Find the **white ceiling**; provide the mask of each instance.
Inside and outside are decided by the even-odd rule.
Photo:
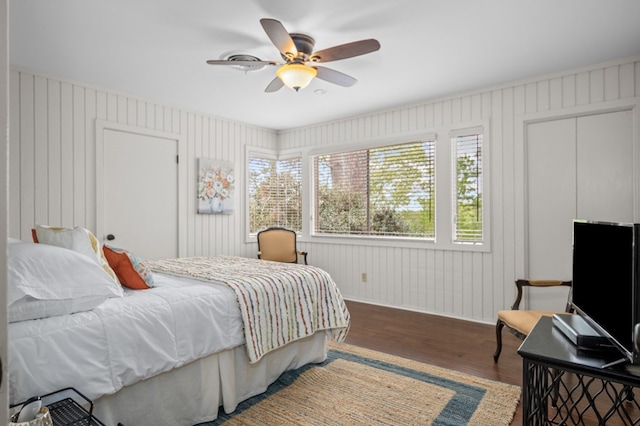
[[[84,83],[176,107],[199,111],[272,129],[286,129],[415,103],[436,97],[640,54],[640,0],[195,0],[10,0],[10,64],[45,75]],[[355,77],[359,82],[347,89],[316,79],[298,94],[286,87],[275,93],[264,93],[264,89],[275,76],[276,66],[246,73],[229,67],[206,65],[206,59],[217,59],[230,52],[250,53],[262,59],[281,61],[278,51],[270,42],[259,22],[263,16],[280,20],[289,32],[307,33],[316,39],[315,51],[357,40],[375,37],[381,44],[379,52],[325,64],[329,67]],[[326,94],[316,94],[317,89],[324,89]]]

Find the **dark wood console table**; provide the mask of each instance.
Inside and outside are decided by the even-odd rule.
[[[614,350],[608,351],[590,351],[580,350],[558,330],[553,326],[551,317],[543,317],[517,350],[523,359],[523,425],[640,425],[640,407],[634,395],[640,398],[640,391],[633,388],[640,387],[640,366],[623,363],[606,368],[602,367],[622,357],[621,353]]]

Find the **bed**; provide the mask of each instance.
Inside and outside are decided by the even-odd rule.
[[[139,425],[156,424],[191,425],[215,419],[221,406],[227,414],[234,411],[239,402],[263,392],[283,371],[326,360],[327,339],[342,340],[348,330],[349,316],[338,290],[326,273],[318,268],[235,257],[176,259],[144,263],[120,249],[120,260],[129,258],[129,269],[146,271],[138,276],[142,281],[126,286],[118,268],[112,268],[118,280],[104,272],[105,266],[117,264],[103,261],[108,248],[73,249],[70,244],[27,243],[11,240],[8,245],[9,285],[9,391],[11,404],[67,387],[74,387],[94,402],[94,415],[108,425]],[[295,293],[282,293],[275,287],[284,286],[281,276],[287,276]],[[321,285],[315,286],[306,283],[315,279]]]

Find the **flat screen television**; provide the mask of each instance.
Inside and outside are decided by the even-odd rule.
[[[639,362],[640,356],[634,348],[634,332],[635,324],[640,323],[640,285],[638,273],[639,255],[638,244],[640,243],[639,224],[602,222],[596,221],[573,220],[573,267],[572,304],[578,314],[582,315],[593,327],[609,339],[622,353],[625,359],[635,364]]]

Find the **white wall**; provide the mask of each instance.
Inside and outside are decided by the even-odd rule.
[[[344,297],[375,303],[488,322],[495,321],[495,311],[509,307],[514,299],[514,280],[526,275],[525,243],[524,150],[523,123],[530,118],[545,115],[547,119],[564,115],[609,108],[618,101],[640,96],[640,58],[631,58],[578,70],[546,76],[401,108],[283,132],[279,133],[279,150],[306,149],[365,141],[369,139],[398,137],[403,143],[402,135],[431,130],[441,126],[453,126],[479,120],[489,120],[491,127],[491,251],[485,253],[368,245],[308,243],[303,247],[309,252],[312,263],[328,270],[339,284]],[[635,144],[638,149],[638,125],[636,121]],[[367,283],[361,281],[361,272],[367,272]],[[636,173],[640,173],[640,164],[635,160]]]
[[[179,148],[180,162],[185,163],[183,181],[187,182],[186,188],[180,188],[181,209],[186,220],[186,235],[180,235],[180,247],[186,247],[181,254],[186,256],[226,254],[255,256],[255,250],[244,244],[244,215],[196,215],[196,185],[197,159],[201,157],[235,162],[239,179],[237,188],[244,188],[245,145],[276,149],[277,132],[190,111],[182,110],[71,82],[44,77],[20,70],[10,71],[10,109],[11,113],[9,218],[10,236],[30,242],[30,230],[36,223],[63,226],[83,226],[96,233],[96,119],[179,135],[183,143]],[[243,211],[244,205],[240,201],[236,207],[239,212]]]
[[[361,142],[373,138],[387,138],[434,128],[440,125],[454,125],[489,119],[491,127],[491,252],[449,251],[420,248],[303,242],[302,247],[310,252],[310,262],[327,270],[335,279],[346,298],[493,323],[496,311],[510,305],[513,300],[513,280],[525,274],[523,173],[524,157],[523,122],[528,116],[548,112],[562,115],[578,107],[605,105],[609,102],[640,96],[640,57],[459,95],[396,109],[278,133],[202,114],[150,103],[121,94],[13,70],[10,76],[11,145],[10,162],[10,236],[28,240],[33,223],[59,224],[63,226],[81,225],[95,229],[95,118],[180,134],[186,142],[180,153],[190,162],[183,199],[187,206],[186,255],[234,254],[255,257],[255,245],[245,243],[243,202],[232,216],[204,216],[195,214],[195,182],[196,158],[203,157],[234,161],[238,168],[237,176],[244,176],[244,149],[246,145],[284,150]],[[360,281],[362,271],[368,274],[367,284]],[[238,182],[238,188],[244,191],[245,182]]]

